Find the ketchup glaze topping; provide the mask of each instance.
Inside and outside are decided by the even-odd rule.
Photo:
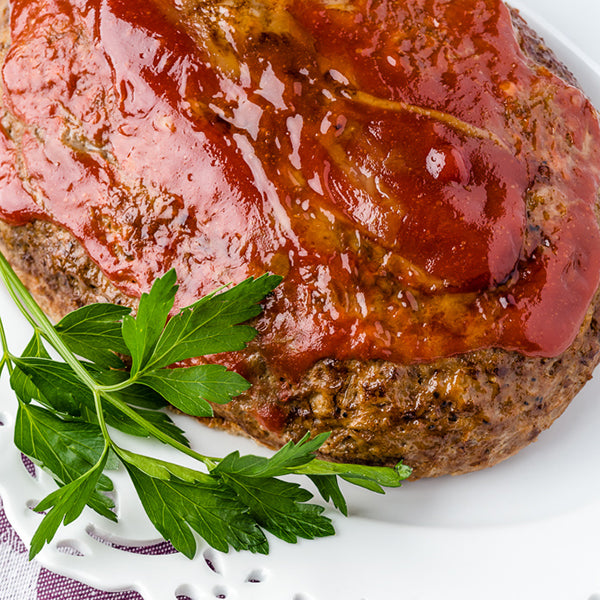
[[[600,240],[595,207],[600,178],[600,132],[595,111],[580,91],[529,60],[521,51],[508,9],[500,0],[228,0],[13,0],[11,4],[11,46],[3,66],[3,112],[0,141],[0,217],[16,225],[36,218],[49,220],[71,231],[111,281],[130,297],[146,292],[155,278],[175,266],[180,284],[178,303],[181,307],[222,284],[270,271],[284,276],[258,323],[260,351],[277,370],[297,375],[321,358],[426,361],[482,348],[497,347],[542,357],[562,353],[575,338],[600,279]],[[229,362],[243,369],[243,354]]]

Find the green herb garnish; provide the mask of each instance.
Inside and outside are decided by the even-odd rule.
[[[128,308],[110,304],[95,304],[73,311],[54,327],[0,253],[0,275],[13,299],[33,328],[33,336],[20,358],[9,351],[1,320],[0,335],[3,349],[0,372],[6,367],[18,402],[14,444],[25,454],[51,473],[59,487],[38,504],[36,511],[47,511],[31,542],[30,559],[54,536],[61,524],[75,521],[86,505],[110,520],[117,521],[108,492],[114,488],[107,472],[123,463],[131,478],[143,506],[154,526],[176,549],[192,559],[196,552],[195,530],[212,547],[225,552],[232,549],[268,553],[265,530],[286,541],[332,535],[335,531],[322,506],[309,503],[313,495],[296,483],[279,478],[288,474],[308,475],[324,499],[347,515],[346,503],[338,483],[338,478],[383,494],[383,487],[396,487],[411,473],[409,468],[400,464],[395,469],[330,463],[314,458],[329,434],[289,443],[270,458],[251,455],[242,456],[236,451],[223,458],[207,457],[191,449],[187,438],[163,409],[168,403],[193,416],[212,416],[210,403],[225,403],[249,388],[249,383],[236,373],[216,364],[171,368],[174,363],[209,354],[240,350],[257,334],[253,328],[242,324],[261,312],[260,301],[278,285],[280,278],[268,274],[206,296],[169,318],[177,288],[174,270],[155,281],[149,294],[143,294],[135,317]],[[153,437],[198,461],[199,470],[132,452],[114,442],[110,427],[135,436]],[[46,344],[63,360],[54,360],[47,351]]]

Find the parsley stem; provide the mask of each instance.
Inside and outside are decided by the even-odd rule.
[[[23,289],[28,293],[26,289],[22,284],[1,252],[0,253],[0,274],[5,284],[7,291],[19,309],[22,314],[28,321],[35,330],[39,330],[38,324],[36,322],[30,314],[25,303],[17,291],[22,292]]]
[[[138,377],[137,376],[130,377],[119,383],[111,385],[97,385],[96,388],[104,394],[109,394],[113,392],[117,392],[125,389],[137,382]]]
[[[35,329],[45,338],[77,375],[83,383],[93,391],[98,385],[64,343],[55,330],[51,322],[16,275],[8,262],[0,251],[0,272],[7,286],[9,292],[19,306],[24,308],[23,312]]]
[[[106,442],[112,445],[112,441],[109,433],[107,427],[104,416],[102,404],[101,395],[97,389],[93,389],[92,391],[94,399],[94,403],[96,410],[99,425]]]
[[[5,364],[6,364],[10,375],[12,375],[13,371],[13,365],[11,360],[4,326],[1,317],[0,320],[0,338],[2,345],[3,353],[2,358],[0,362],[0,372],[1,374]]]
[[[210,469],[214,468],[220,459],[205,456],[199,453],[179,442],[153,425],[122,401],[98,386],[97,389],[107,401],[145,429],[160,441],[180,451],[204,464]]]

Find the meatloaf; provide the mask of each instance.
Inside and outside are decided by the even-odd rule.
[[[247,435],[275,448],[306,433],[332,432],[321,454],[331,460],[391,466],[401,459],[420,477],[462,473],[493,465],[537,438],[563,411],[591,374],[600,357],[598,188],[600,183],[600,133],[596,112],[571,75],[515,11],[498,0],[143,0],[14,0],[2,10],[2,104],[0,108],[0,248],[43,307],[54,319],[89,302],[108,301],[133,306],[155,278],[175,266],[180,282],[180,307],[218,286],[270,271],[285,277],[254,323],[260,333],[245,351],[213,357],[248,377],[253,387],[227,405],[217,407],[207,424]]]

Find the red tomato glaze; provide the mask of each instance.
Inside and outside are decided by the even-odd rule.
[[[258,322],[260,350],[277,370],[298,375],[321,357],[419,362],[493,346],[537,356],[558,355],[574,340],[600,278],[600,239],[594,209],[600,178],[600,133],[594,109],[579,91],[527,59],[519,47],[508,10],[499,0],[360,0],[332,4],[321,0],[284,0],[259,3],[201,3],[180,0],[12,0],[12,44],[3,68],[3,99],[11,120],[20,124],[18,136],[2,121],[0,144],[0,217],[16,225],[40,217],[70,229],[113,283],[132,297],[146,291],[154,278],[175,266],[180,281],[179,306],[221,285],[268,271],[285,276]],[[228,358],[243,371],[244,354]]]

